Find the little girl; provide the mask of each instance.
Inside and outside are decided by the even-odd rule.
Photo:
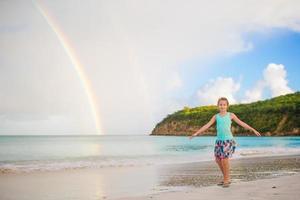
[[[232,119],[238,124],[246,129],[253,131],[257,136],[261,136],[259,132],[239,119],[235,114],[227,111],[229,103],[226,97],[220,97],[217,104],[219,109],[219,113],[215,114],[208,123],[203,126],[196,132],[192,136],[188,137],[191,139],[195,136],[199,135],[211,126],[215,121],[217,122],[216,126],[217,130],[217,136],[214,149],[215,160],[219,167],[223,175],[223,181],[219,182],[218,185],[222,185],[224,187],[229,187],[230,181],[229,159],[234,152],[236,147],[236,143],[233,137],[231,130],[231,121]]]

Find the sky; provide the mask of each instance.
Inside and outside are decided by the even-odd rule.
[[[156,124],[168,115],[180,110],[185,106],[192,107],[208,105],[215,105],[218,98],[225,95],[231,104],[240,103],[249,103],[299,91],[300,57],[300,1],[284,0],[253,0],[249,1],[229,0],[220,1],[182,0],[163,1],[153,0],[104,0],[100,1],[42,0],[29,1],[25,0],[1,0],[0,8],[0,134],[5,135],[97,134],[106,135],[138,134],[149,135]]]

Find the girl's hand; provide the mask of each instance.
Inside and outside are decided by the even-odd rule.
[[[197,132],[195,133],[188,138],[191,139],[197,135]]]
[[[254,132],[257,136],[261,136],[261,135],[258,131],[254,130]]]

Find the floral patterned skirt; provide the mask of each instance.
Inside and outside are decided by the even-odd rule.
[[[233,153],[235,152],[236,144],[235,140],[234,139],[226,140],[218,140],[218,138],[215,142],[215,144],[214,153],[215,157],[220,159],[232,157]]]

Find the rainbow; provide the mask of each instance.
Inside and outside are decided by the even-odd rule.
[[[37,1],[33,1],[34,6],[36,7],[39,12],[43,17],[51,28],[57,37],[61,45],[65,51],[77,73],[88,99],[90,107],[92,112],[95,125],[96,126],[97,134],[102,134],[101,118],[98,114],[99,109],[96,103],[96,98],[92,90],[91,82],[89,80],[84,70],[84,68],[75,52],[71,45],[70,41],[68,39],[61,29],[47,10],[47,9],[38,2]]]

